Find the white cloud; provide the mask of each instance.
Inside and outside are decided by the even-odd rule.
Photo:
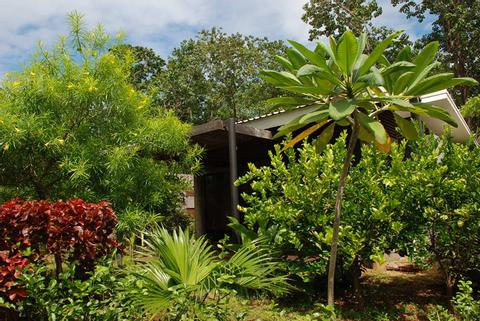
[[[111,33],[122,29],[127,35],[128,41],[137,45],[149,46],[164,56],[183,39],[194,36],[199,30],[216,26],[223,27],[225,31],[230,33],[237,32],[259,36],[266,36],[272,39],[294,39],[305,42],[308,37],[308,25],[302,22],[303,6],[308,0],[101,0],[3,0],[0,15],[0,75],[26,61],[40,39],[49,45],[56,40],[58,34],[68,32],[67,13],[76,10],[84,14],[88,23],[103,23]],[[396,9],[387,9],[377,21],[398,28],[404,28],[415,34],[402,14],[395,13]],[[382,0],[379,2],[383,5],[390,1]]]

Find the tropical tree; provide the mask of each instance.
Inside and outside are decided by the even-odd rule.
[[[354,150],[358,140],[368,143],[375,143],[378,148],[386,152],[390,150],[392,139],[378,119],[379,115],[386,112],[393,113],[398,126],[406,138],[415,138],[417,134],[414,124],[409,120],[402,117],[398,112],[408,112],[412,114],[438,118],[456,127],[456,124],[445,110],[441,108],[414,101],[416,97],[460,84],[477,84],[473,78],[455,78],[452,73],[429,75],[437,64],[434,60],[438,47],[438,42],[430,43],[410,62],[408,48],[399,53],[395,62],[389,63],[382,55],[392,42],[400,33],[394,33],[378,44],[369,55],[364,54],[368,35],[364,34],[357,38],[352,31],[346,31],[337,41],[333,37],[329,37],[329,44],[320,42],[313,51],[294,41],[289,42],[297,51],[290,50],[288,57],[280,60],[286,70],[281,72],[266,70],[262,71],[263,78],[268,82],[295,95],[287,97],[279,97],[268,100],[271,105],[289,110],[302,106],[316,106],[315,110],[293,120],[279,129],[276,137],[307,127],[303,131],[291,140],[284,148],[290,147],[316,131],[323,129],[317,139],[319,147],[326,144],[332,139],[334,126],[348,127],[351,131],[336,194],[335,214],[328,274],[328,305],[334,305],[334,282],[343,194]]]
[[[178,48],[175,48],[169,57],[164,71],[152,87],[155,102],[159,105],[174,111],[181,120],[196,124],[206,122],[213,119],[223,119],[231,117],[236,113],[237,118],[246,118],[258,115],[266,112],[267,108],[264,100],[278,95],[279,91],[272,86],[261,81],[259,70],[264,68],[273,69],[279,69],[280,65],[275,61],[275,55],[284,55],[286,47],[282,41],[270,41],[265,38],[260,38],[238,34],[227,34],[217,27],[210,30],[201,31],[196,38],[183,41]]]
[[[0,90],[0,202],[15,197],[56,200],[79,197],[91,202],[109,200],[122,219],[122,210],[129,208],[159,213],[178,222],[184,190],[190,184],[180,175],[194,172],[199,166],[199,148],[189,144],[188,135],[191,126],[183,123],[170,112],[153,106],[151,97],[135,89],[130,83],[130,67],[133,60],[132,55],[126,55],[121,59],[108,50],[121,41],[107,34],[100,25],[92,30],[86,29],[79,14],[70,15],[72,26],[71,37],[61,37],[59,43],[51,49],[39,48],[32,61],[22,71],[10,73],[2,83]]]
[[[204,237],[196,238],[190,234],[189,230],[184,231],[180,229],[170,234],[165,228],[157,228],[147,234],[145,245],[140,252],[139,262],[136,266],[136,274],[143,282],[145,292],[138,295],[135,299],[139,305],[143,307],[153,316],[162,316],[168,319],[168,314],[174,320],[187,315],[198,319],[199,315],[206,314],[217,319],[225,312],[220,309],[224,298],[239,291],[253,290],[258,291],[266,291],[278,294],[288,292],[289,286],[285,277],[276,274],[276,264],[270,253],[266,252],[260,240],[246,243],[227,260],[221,260]],[[208,311],[208,302],[213,299],[213,311]]]

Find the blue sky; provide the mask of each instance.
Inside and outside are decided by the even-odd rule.
[[[109,32],[123,31],[127,36],[127,42],[152,48],[164,57],[184,39],[194,36],[198,31],[215,26],[221,27],[228,33],[237,32],[281,40],[292,39],[306,43],[308,36],[308,26],[301,21],[302,9],[307,0],[3,0],[0,15],[0,79],[4,72],[17,69],[28,60],[40,40],[48,46],[54,43],[60,33],[65,34],[68,30],[66,13],[76,10],[84,14],[88,24],[103,23]],[[376,0],[382,5],[384,13],[374,23],[406,30],[414,39],[431,30],[431,18],[420,25],[414,21],[408,20],[396,9],[391,7],[389,0]]]

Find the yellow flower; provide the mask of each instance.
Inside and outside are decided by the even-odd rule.
[[[75,86],[71,83],[70,82],[67,86],[68,89],[70,89],[74,87]]]
[[[35,73],[34,72],[30,72],[31,77],[32,76],[35,76]]]
[[[90,86],[88,90],[90,92],[97,91],[97,87],[93,86]]]
[[[4,144],[3,145],[3,150],[6,151],[9,149],[9,145],[10,144],[6,143]]]
[[[64,140],[63,139],[59,139],[57,140],[60,145],[64,145]]]

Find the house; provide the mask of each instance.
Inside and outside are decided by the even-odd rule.
[[[246,187],[241,186],[237,189],[232,183],[238,175],[243,175],[248,169],[248,163],[253,163],[258,166],[269,164],[268,151],[273,149],[274,145],[280,141],[272,138],[278,128],[296,118],[311,111],[315,107],[304,107],[286,112],[281,111],[233,123],[232,119],[227,121],[217,120],[193,127],[190,140],[204,147],[206,154],[204,160],[204,169],[202,174],[194,178],[194,197],[196,230],[198,234],[206,234],[213,239],[221,239],[227,232],[228,216],[235,216],[241,219],[236,207],[239,203],[238,196]],[[471,134],[469,129],[448,91],[444,90],[420,97],[422,102],[438,106],[446,110],[457,123],[458,127],[452,129],[453,140],[457,142],[464,142],[468,140]],[[396,131],[397,126],[392,112],[385,112],[379,115],[380,120],[391,137],[399,140],[402,136]],[[439,120],[427,117],[422,117],[426,132],[441,134],[445,129],[446,124]],[[337,137],[343,129],[337,128],[333,138]],[[402,117],[410,117],[410,113],[404,113]]]

